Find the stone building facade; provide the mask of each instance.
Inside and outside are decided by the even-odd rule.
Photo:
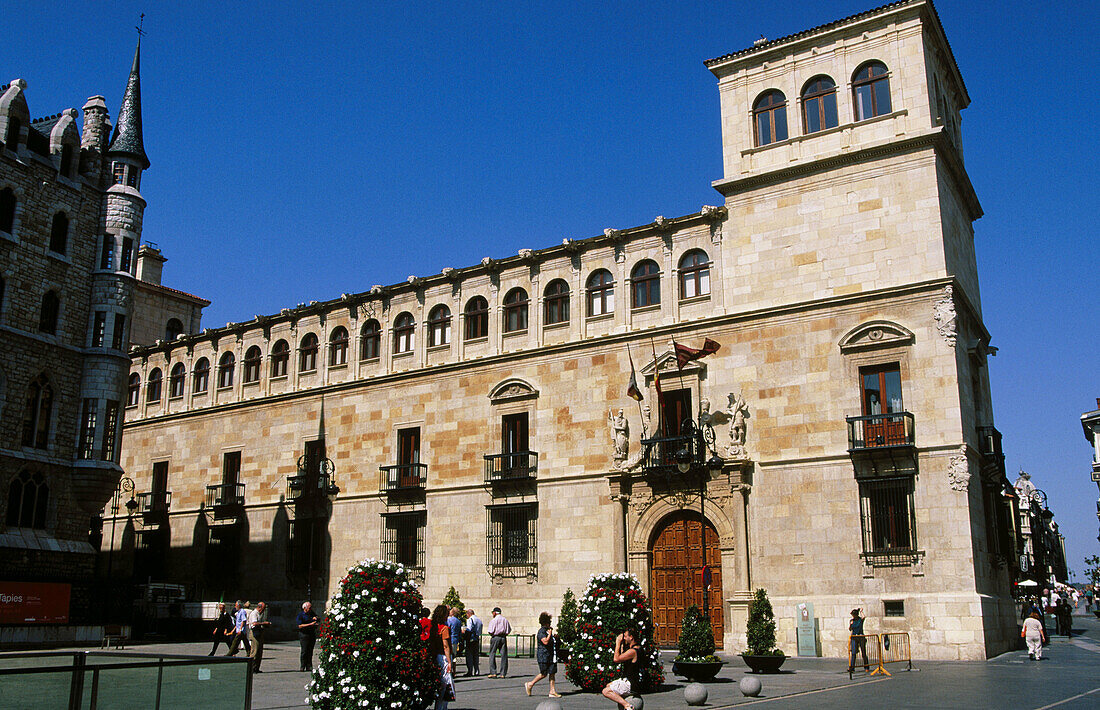
[[[96,558],[89,531],[119,482],[122,471],[119,462],[125,382],[130,370],[129,351],[135,258],[140,241],[145,202],[139,191],[141,172],[149,166],[141,136],[139,61],[136,53],[114,134],[103,97],[91,97],[84,106],[83,129],[78,128],[75,108],[32,121],[25,94],[28,84],[19,78],[0,88],[0,330],[0,578],[4,582],[72,584],[68,621],[81,625],[93,617],[90,585]]]
[[[1091,470],[1091,479],[1100,489],[1100,435],[1100,398],[1096,398],[1097,408],[1081,415],[1081,421],[1085,437],[1094,448]],[[1097,516],[1100,520],[1100,498],[1097,502]],[[1100,541],[1099,534],[1097,540]]]
[[[209,300],[163,285],[162,280],[163,265],[167,261],[158,246],[147,242],[138,251],[136,279],[134,283],[134,318],[130,340],[131,344],[137,346],[151,345],[160,340],[171,341],[182,335],[198,333],[201,329],[202,309],[211,304]]]
[[[708,61],[720,93],[725,176],[713,184],[725,201],[691,214],[534,250],[310,304],[138,350],[132,355],[138,390],[127,413],[123,465],[141,489],[168,503],[155,515],[120,517],[139,575],[191,584],[195,596],[264,598],[287,610],[305,594],[323,600],[355,560],[381,556],[415,568],[427,599],[440,599],[452,584],[475,609],[501,605],[520,630],[534,631],[540,610],[556,611],[565,588],[582,589],[592,572],[635,572],[653,599],[662,644],[673,645],[685,605],[706,602],[724,648],[741,650],[750,591],[767,587],[778,615],[780,647],[794,654],[796,605],[813,602],[822,654],[845,655],[848,609],[865,607],[870,631],[909,631],[918,658],[981,658],[1013,646],[1016,625],[1010,596],[1013,518],[989,397],[986,363],[990,340],[982,321],[971,224],[982,212],[963,166],[959,114],[969,99],[933,6],[922,0],[904,1]],[[145,394],[148,382],[174,370],[184,374],[172,396]],[[719,350],[679,364],[672,341],[699,348],[708,338]],[[626,394],[634,369],[642,402]]]

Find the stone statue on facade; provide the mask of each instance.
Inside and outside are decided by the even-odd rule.
[[[654,428],[652,425],[652,415],[651,408],[648,402],[645,402],[642,407],[641,423],[643,439],[649,438],[654,432]]]
[[[745,454],[745,447],[747,432],[747,419],[750,415],[747,405],[742,395],[730,393],[728,397],[728,405],[726,411],[729,421],[729,434],[730,438],[729,455],[735,458],[743,458]]]
[[[629,426],[623,409],[619,409],[617,415],[610,409],[608,416],[608,423],[611,433],[614,449],[614,458],[616,462],[620,462],[625,461],[628,455],[629,443]]]
[[[1014,488],[1023,507],[1030,504],[1032,499],[1032,495],[1036,490],[1036,486],[1030,481],[1031,477],[1029,473],[1021,470],[1019,476],[1014,484]]]

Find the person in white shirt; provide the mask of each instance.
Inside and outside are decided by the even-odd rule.
[[[1043,643],[1046,639],[1046,635],[1038,613],[1033,612],[1028,618],[1024,620],[1021,636],[1024,637],[1027,645],[1029,658],[1033,660],[1041,660],[1042,648]]]
[[[271,624],[267,619],[265,602],[259,602],[253,610],[248,614],[247,623],[249,630],[249,637],[252,645],[249,656],[252,660],[252,669],[254,673],[262,672],[260,666],[262,662],[265,630]]]

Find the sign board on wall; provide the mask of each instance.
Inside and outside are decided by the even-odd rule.
[[[816,623],[812,603],[804,602],[796,605],[796,628],[797,656],[818,656],[817,646]]]
[[[0,624],[10,625],[19,624],[68,624],[71,588],[70,584],[52,583],[15,582],[0,581]]]

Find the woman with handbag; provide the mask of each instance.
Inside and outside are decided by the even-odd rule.
[[[434,656],[440,669],[440,681],[435,704],[435,710],[447,710],[449,701],[455,699],[455,692],[452,674],[452,649],[449,630],[447,624],[449,610],[446,605],[440,604],[435,609],[432,614],[428,640],[428,650],[430,655]]]

